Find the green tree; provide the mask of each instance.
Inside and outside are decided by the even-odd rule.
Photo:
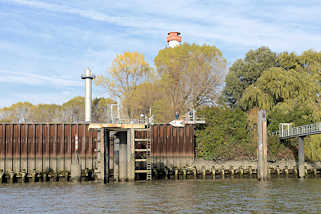
[[[160,50],[154,61],[160,80],[161,87],[164,91],[164,97],[157,102],[157,105],[164,104],[161,108],[165,108],[169,112],[168,115],[172,115],[171,118],[164,118],[164,120],[172,120],[176,111],[183,113],[190,108],[196,108],[202,105],[211,105],[217,102],[218,92],[224,78],[226,69],[226,62],[220,50],[215,47],[216,46],[190,44],[184,43],[184,44],[174,48],[167,48]]]
[[[318,105],[320,86],[319,82],[315,81],[312,75],[305,71],[302,67],[298,67],[295,62],[292,66],[290,63],[284,63],[283,65],[286,69],[282,67],[274,67],[266,70],[256,82],[247,88],[244,92],[240,102],[243,108],[247,110],[256,107],[262,108],[271,111],[275,106],[280,105],[285,103],[293,107],[297,104],[310,104],[311,106]]]
[[[248,127],[247,115],[238,108],[233,109],[225,107],[206,107],[199,110],[199,114],[206,118],[206,125],[197,130],[196,137],[198,152],[199,157],[211,160],[226,160],[243,158],[252,159],[255,155],[256,142],[254,143],[249,139],[250,134]]]
[[[313,123],[321,120],[320,89],[320,54],[309,50],[298,56],[294,53],[284,52],[278,55],[276,67],[269,68],[262,73],[255,83],[246,88],[240,101],[240,103],[244,110],[250,110],[254,108],[262,108],[268,111],[269,132],[278,130],[279,123],[291,123],[296,126]],[[297,149],[294,142],[284,142],[280,144],[276,138],[270,136],[269,145],[269,157],[276,158],[283,158],[296,157],[297,153]],[[309,148],[306,153],[311,159],[316,160],[319,156],[314,152],[319,150],[320,144],[317,137],[307,138]],[[288,154],[292,151],[292,156]]]
[[[224,100],[228,105],[233,106],[237,106],[246,88],[255,83],[264,71],[276,65],[276,61],[277,57],[276,54],[266,47],[261,47],[257,49],[249,51],[244,59],[238,59],[230,68],[225,80],[225,87],[222,94]]]

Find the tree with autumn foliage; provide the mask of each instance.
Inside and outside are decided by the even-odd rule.
[[[19,102],[8,107],[0,108],[0,122],[21,123],[75,123],[84,122],[84,111],[85,101],[84,97],[79,96],[71,99],[61,105],[53,104],[42,104],[34,105],[28,102]],[[93,98],[92,113],[93,114],[92,121],[95,122],[106,122],[110,121],[111,114],[108,111],[109,104],[115,103],[115,101],[109,98]]]
[[[127,104],[127,102],[122,101],[127,100],[132,96],[134,90],[136,90],[137,86],[145,81],[149,78],[151,73],[151,69],[149,65],[145,60],[144,56],[137,52],[125,52],[124,54],[120,54],[113,60],[111,68],[108,71],[108,75],[100,75],[96,77],[95,83],[97,86],[101,86],[111,93],[112,96],[118,98],[122,102],[122,106],[124,110],[128,117],[134,117],[134,114],[131,105]]]
[[[167,48],[160,50],[154,61],[156,68],[157,74],[160,78],[160,86],[163,91],[164,96],[155,103],[154,104],[154,108],[165,116],[160,120],[165,121],[172,120],[176,110],[182,114],[194,108],[204,105],[212,105],[216,103],[219,96],[219,89],[222,85],[226,70],[226,62],[220,50],[214,46],[208,45],[202,45],[183,43],[185,44],[172,48]]]

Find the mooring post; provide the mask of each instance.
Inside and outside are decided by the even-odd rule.
[[[4,177],[4,171],[1,171],[0,174],[0,183],[3,183]]]
[[[165,177],[166,181],[169,177],[169,171],[167,167],[164,168]]]
[[[267,179],[267,130],[266,115],[266,111],[262,110],[259,110],[258,113],[258,121],[257,125],[258,135],[258,157],[257,170],[257,174],[258,180],[263,180]]]
[[[197,177],[197,168],[195,167],[194,166],[193,171],[194,179],[198,178]]]
[[[185,168],[183,168],[183,179],[186,179],[187,177],[187,169]]]
[[[216,170],[214,165],[212,168],[212,178],[215,179],[216,177]]]
[[[175,175],[175,179],[178,179],[179,177],[179,172],[178,168],[175,168],[174,171]]]
[[[303,178],[305,174],[304,163],[304,137],[298,137],[298,165],[299,177],[302,178]]]
[[[203,165],[202,170],[202,178],[205,179],[206,179],[206,169]]]

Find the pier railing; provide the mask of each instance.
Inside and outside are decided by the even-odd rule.
[[[287,139],[291,138],[307,136],[308,135],[321,134],[321,122],[316,123],[301,126],[293,127],[292,128],[292,124],[288,123],[281,123],[279,127],[279,135],[280,139]]]

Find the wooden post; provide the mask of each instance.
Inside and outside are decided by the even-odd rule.
[[[183,168],[183,179],[186,179],[187,177],[187,169],[185,168]]]
[[[212,168],[212,178],[215,179],[216,177],[216,170],[214,165]]]
[[[264,110],[259,110],[258,113],[258,121],[257,125],[258,135],[258,153],[257,174],[258,180],[266,180],[267,178],[267,132],[266,113]]]
[[[179,172],[178,168],[175,168],[174,171],[175,175],[175,179],[178,179],[179,173]]]
[[[225,171],[224,166],[222,166],[221,173],[221,177],[224,178],[225,176]]]
[[[302,178],[303,178],[305,174],[304,167],[304,138],[302,137],[298,137],[298,165],[299,177]]]
[[[206,168],[204,167],[202,167],[202,178],[205,179],[206,179]]]
[[[244,173],[244,172],[242,165],[239,169],[239,171],[240,177],[242,177]]]
[[[166,181],[169,177],[169,171],[167,167],[164,168],[165,176]]]
[[[193,169],[194,180],[195,179],[197,178],[197,170],[195,166]]]

